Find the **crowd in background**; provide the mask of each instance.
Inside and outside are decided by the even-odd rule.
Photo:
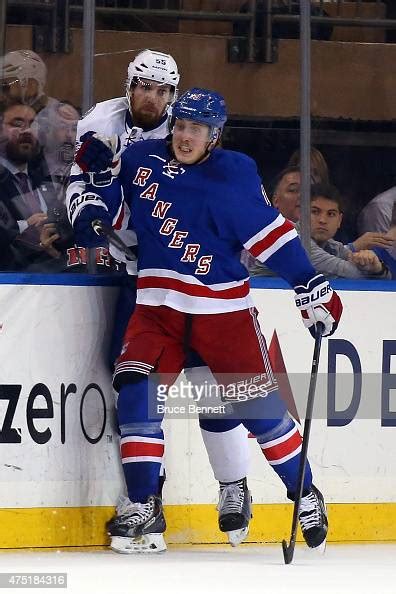
[[[47,70],[43,60],[35,53],[29,50],[11,51],[0,60],[1,87],[0,92],[0,270],[4,272],[22,271],[33,272],[43,272],[86,271],[88,258],[85,249],[75,247],[72,227],[68,220],[65,204],[65,194],[74,153],[77,125],[81,115],[80,109],[68,101],[49,97],[45,91]],[[109,264],[109,260],[103,257],[103,249],[98,257],[98,271],[104,263]]]
[[[0,61],[0,271],[57,272],[87,271],[87,264],[90,260],[85,249],[75,245],[72,229],[68,220],[65,205],[65,193],[73,157],[77,125],[81,113],[79,108],[68,101],[46,96],[45,88],[47,71],[43,60],[31,50],[18,50],[7,53]],[[357,221],[358,235],[341,242],[337,240],[346,208],[340,192],[331,184],[331,176],[322,153],[313,147],[311,154],[311,259],[316,269],[330,277],[381,279],[396,278],[396,187],[391,188],[371,200],[362,210]],[[267,190],[272,204],[299,229],[300,209],[300,158],[297,150]],[[109,272],[118,268],[103,248],[96,248],[101,252],[94,255],[94,270]],[[253,276],[270,274],[267,269],[247,254],[242,254],[243,261]]]

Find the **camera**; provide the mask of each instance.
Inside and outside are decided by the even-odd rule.
[[[47,223],[51,223],[55,225],[56,231],[60,237],[52,245],[59,251],[64,251],[73,244],[73,230],[71,225],[69,222],[67,215],[66,207],[61,204],[57,204],[48,208],[47,213],[48,218]]]

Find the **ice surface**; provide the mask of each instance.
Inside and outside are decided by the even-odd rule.
[[[396,594],[396,544],[340,545],[328,545],[325,555],[321,555],[302,546],[297,546],[293,564],[284,566],[281,544],[277,546],[261,546],[243,545],[235,549],[223,546],[211,546],[171,547],[166,553],[154,555],[119,555],[108,550],[74,549],[58,551],[1,551],[0,556],[0,572],[68,572],[68,589],[31,589],[32,592],[56,592],[68,594],[180,594],[228,593],[248,594]],[[0,591],[14,593],[20,590],[6,588]]]

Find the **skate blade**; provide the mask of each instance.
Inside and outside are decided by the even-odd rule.
[[[233,548],[234,547],[235,547],[242,543],[246,538],[249,532],[249,527],[245,527],[243,528],[227,532],[229,542]]]
[[[326,538],[319,546],[315,547],[307,547],[307,549],[310,555],[317,557],[323,556],[325,554],[326,548]]]
[[[315,550],[315,553],[321,556],[322,556],[325,554],[326,548],[326,538],[319,546],[313,549],[314,552]]]
[[[110,548],[115,552],[123,554],[137,554],[142,553],[147,554],[158,553],[166,551],[167,549],[163,534],[147,534],[136,538],[113,536],[111,540]]]

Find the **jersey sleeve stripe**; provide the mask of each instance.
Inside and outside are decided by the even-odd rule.
[[[260,255],[266,259],[288,241],[297,236],[297,233],[292,223],[285,219],[282,224],[269,232],[266,236],[261,239],[249,248],[250,253],[256,258]],[[281,241],[284,237],[288,237],[287,241]],[[272,249],[275,245],[279,245],[276,249]],[[268,251],[268,255],[264,256]]]
[[[259,261],[264,262],[266,261],[281,248],[288,243],[294,239],[298,237],[296,230],[293,227],[293,229],[284,234],[280,237],[266,249],[255,256]]]
[[[247,241],[244,244],[245,249],[249,250],[257,243],[265,238],[274,230],[282,226],[285,221],[285,219],[280,213],[275,219],[263,228],[257,233]]]

